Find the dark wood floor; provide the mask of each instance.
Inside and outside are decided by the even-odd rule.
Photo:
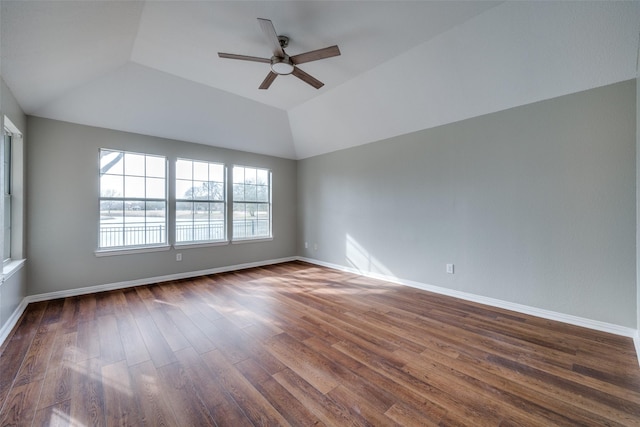
[[[389,425],[548,426],[555,425],[640,426],[640,371],[631,339],[496,309],[307,264],[295,262],[262,268],[31,304],[0,352],[0,425],[40,426],[49,425],[165,425],[172,426]]]

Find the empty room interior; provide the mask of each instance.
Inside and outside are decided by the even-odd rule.
[[[634,1],[25,1],[0,0],[0,116],[4,130],[0,154],[0,246],[4,252],[0,288],[0,425],[149,425],[278,426],[282,425],[521,426],[581,425],[640,426],[639,150],[640,88],[637,83],[640,33],[640,2]]]

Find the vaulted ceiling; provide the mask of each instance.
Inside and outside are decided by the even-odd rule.
[[[318,1],[1,1],[1,75],[26,113],[37,116],[289,158],[303,158],[636,77],[640,2]],[[291,37],[287,53],[291,55],[338,44],[343,55],[302,65],[302,69],[326,84],[318,91],[293,76],[279,76],[268,91],[257,89],[269,70],[269,64],[220,59],[217,51],[269,58],[271,52],[255,18],[270,18],[279,34]]]

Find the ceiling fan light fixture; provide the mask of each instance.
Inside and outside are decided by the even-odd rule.
[[[271,58],[271,70],[275,73],[279,75],[287,75],[292,73],[294,69],[294,66],[289,57],[287,55],[283,58],[275,56]]]

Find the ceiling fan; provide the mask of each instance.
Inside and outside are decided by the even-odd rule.
[[[270,45],[273,55],[271,58],[265,58],[218,52],[219,57],[223,58],[266,63],[270,64],[271,70],[258,89],[268,89],[278,75],[287,75],[292,74],[317,89],[321,88],[325,84],[300,69],[298,65],[309,62],[332,57],[337,56],[341,54],[337,45],[324,48],[292,56],[287,55],[284,50],[288,45],[290,39],[286,36],[278,36],[271,20],[258,18],[261,29]]]

